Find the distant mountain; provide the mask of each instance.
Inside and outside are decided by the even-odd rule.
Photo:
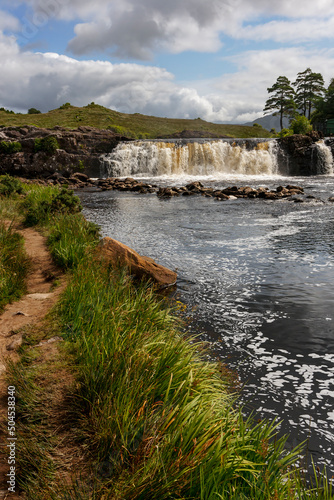
[[[257,123],[260,125],[265,129],[270,131],[273,127],[278,133],[280,130],[280,116],[267,115],[266,116],[258,118],[251,122],[250,122],[243,124],[247,126],[251,126],[255,123]],[[290,120],[287,118],[283,118],[283,128],[288,128]]]

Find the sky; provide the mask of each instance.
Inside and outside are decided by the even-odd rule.
[[[45,112],[68,102],[76,106],[84,106],[92,102],[121,112],[180,118],[200,118],[207,121],[225,123],[245,123],[262,116],[265,103],[269,95],[267,91],[282,74],[294,82],[298,73],[308,68],[323,75],[327,87],[334,74],[334,0],[283,0],[272,2],[263,0],[0,0],[0,107],[24,113],[32,107]]]

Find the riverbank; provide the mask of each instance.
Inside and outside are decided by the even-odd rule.
[[[145,285],[135,286],[124,272],[104,265],[95,258],[95,248],[99,240],[96,227],[86,222],[70,194],[55,187],[27,186],[25,196],[15,202],[22,208],[26,224],[33,224],[47,233],[50,251],[59,266],[67,271],[69,283],[57,307],[43,325],[23,332],[20,363],[11,368],[7,382],[17,387],[18,431],[22,446],[19,459],[19,485],[27,491],[27,498],[111,498],[115,499],[202,498],[268,499],[275,498],[332,498],[320,484],[313,492],[307,491],[294,468],[298,450],[290,453],[284,451],[284,440],[275,440],[275,425],[244,420],[229,390],[229,385],[221,365],[205,361],[197,346],[184,339],[177,325],[178,321],[165,300],[158,299],[153,290]],[[55,336],[63,338],[57,354],[41,357],[39,343]]]

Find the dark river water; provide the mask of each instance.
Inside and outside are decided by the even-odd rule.
[[[255,411],[258,417],[272,419],[277,416],[281,422],[279,431],[290,435],[289,444],[293,446],[306,439],[309,453],[320,467],[326,465],[329,474],[334,474],[334,205],[327,200],[334,195],[334,176],[309,178],[287,178],[217,181],[210,181],[205,185],[225,186],[229,185],[274,186],[291,183],[304,186],[306,194],[316,196],[317,200],[310,199],[303,203],[242,199],[220,202],[200,196],[159,199],[155,194],[145,195],[112,191],[80,193],[86,218],[100,224],[102,234],[116,239],[178,272],[178,299],[187,304],[189,314],[193,319],[191,331],[202,332],[202,338],[210,342],[216,355],[238,372],[243,387],[241,397],[246,412]]]

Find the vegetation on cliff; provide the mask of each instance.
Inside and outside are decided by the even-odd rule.
[[[28,185],[25,189],[28,193],[21,209],[24,218],[32,205],[43,215],[36,223],[48,236],[51,253],[62,267],[68,270],[68,286],[56,308],[43,326],[25,330],[20,363],[11,366],[8,382],[16,387],[18,418],[17,427],[20,446],[18,479],[29,500],[92,499],[96,500],[201,499],[269,500],[331,498],[331,490],[325,478],[315,474],[314,485],[306,487],[296,465],[300,448],[290,452],[285,449],[285,440],[276,436],[276,423],[256,422],[244,419],[232,395],[224,367],[219,363],[206,361],[199,343],[191,343],[181,333],[179,320],[166,300],[156,295],[153,289],[146,284],[134,285],[125,270],[112,268],[96,258],[96,247],[99,239],[97,227],[85,220],[69,192],[63,197],[59,188]],[[55,335],[63,338],[58,357],[40,358],[39,341]],[[39,211],[37,207],[53,206],[55,199],[67,199],[53,211]]]
[[[269,132],[261,127],[256,127],[237,125],[229,125],[209,123],[199,118],[194,120],[163,118],[143,115],[138,113],[132,114],[120,113],[93,103],[83,107],[75,107],[67,103],[59,108],[46,113],[32,114],[20,114],[10,113],[0,109],[0,126],[17,126],[34,125],[38,127],[51,128],[58,126],[75,129],[81,126],[89,126],[101,129],[109,129],[119,134],[137,139],[164,137],[180,133],[185,130],[189,130],[206,133],[211,137],[222,137],[226,136],[233,137],[270,137]]]

